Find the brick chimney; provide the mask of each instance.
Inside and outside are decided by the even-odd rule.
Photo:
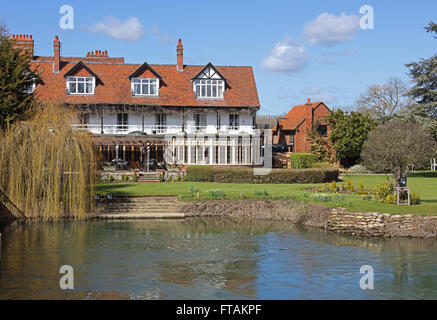
[[[20,48],[24,50],[30,51],[32,58],[34,54],[34,40],[32,39],[32,35],[16,34],[15,34],[11,36],[11,39],[14,43],[15,48]]]
[[[177,51],[176,49],[177,55],[177,70],[179,71],[183,71],[184,68],[183,63],[183,46],[180,38],[177,45]]]
[[[53,69],[53,73],[59,73],[60,71],[60,49],[61,45],[58,36],[56,35],[53,43],[54,49]]]

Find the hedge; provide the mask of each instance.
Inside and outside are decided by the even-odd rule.
[[[339,171],[337,167],[332,166],[323,168],[299,169],[272,169],[271,173],[267,175],[254,175],[253,168],[234,168],[224,167],[202,166],[191,166],[186,169],[186,175],[183,181],[202,182],[235,183],[250,183],[259,184],[264,183],[283,184],[306,183],[323,183],[338,180]]]
[[[433,178],[437,178],[437,171],[411,171],[408,173],[408,177],[422,177]]]
[[[307,153],[291,153],[290,156],[291,163],[293,168],[296,169],[311,168],[314,163],[317,162],[317,157],[315,154]]]

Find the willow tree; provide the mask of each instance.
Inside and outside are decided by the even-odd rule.
[[[26,217],[47,220],[51,220],[63,217],[86,218],[86,212],[93,209],[93,186],[95,182],[96,164],[96,152],[91,139],[90,133],[73,129],[70,125],[75,119],[75,114],[63,106],[51,104],[34,106],[26,121],[16,122],[5,131],[0,134],[0,187],[14,204],[25,213]]]

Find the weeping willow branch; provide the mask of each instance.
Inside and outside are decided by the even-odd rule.
[[[73,130],[70,124],[75,118],[74,113],[59,105],[49,104],[35,107],[26,121],[18,122],[5,131],[0,133],[0,187],[14,204],[29,218],[34,218],[44,220],[52,220],[64,217],[70,217],[80,219],[86,218],[86,213],[93,209],[93,187],[96,175],[96,151],[89,132]]]

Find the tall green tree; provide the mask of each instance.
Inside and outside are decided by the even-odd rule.
[[[405,65],[409,68],[409,74],[414,85],[408,94],[415,102],[409,108],[409,112],[404,114],[403,117],[413,119],[431,130],[434,138],[437,140],[437,54],[427,59],[421,59],[416,62],[411,62]],[[431,21],[425,29],[427,32],[435,34],[434,38],[437,38],[437,24],[432,22]]]
[[[3,23],[0,29],[0,129],[5,129],[11,123],[23,117],[35,100],[34,93],[29,93],[29,89],[39,78],[38,73],[30,68],[31,53],[27,51],[23,51],[15,48],[12,42],[9,38],[7,29]]]
[[[354,165],[359,161],[363,145],[367,138],[369,132],[377,126],[377,121],[373,119],[367,114],[356,112],[345,112],[339,109],[332,112],[327,118],[331,131],[329,138],[336,154],[336,160],[340,161],[341,164],[347,167]]]

